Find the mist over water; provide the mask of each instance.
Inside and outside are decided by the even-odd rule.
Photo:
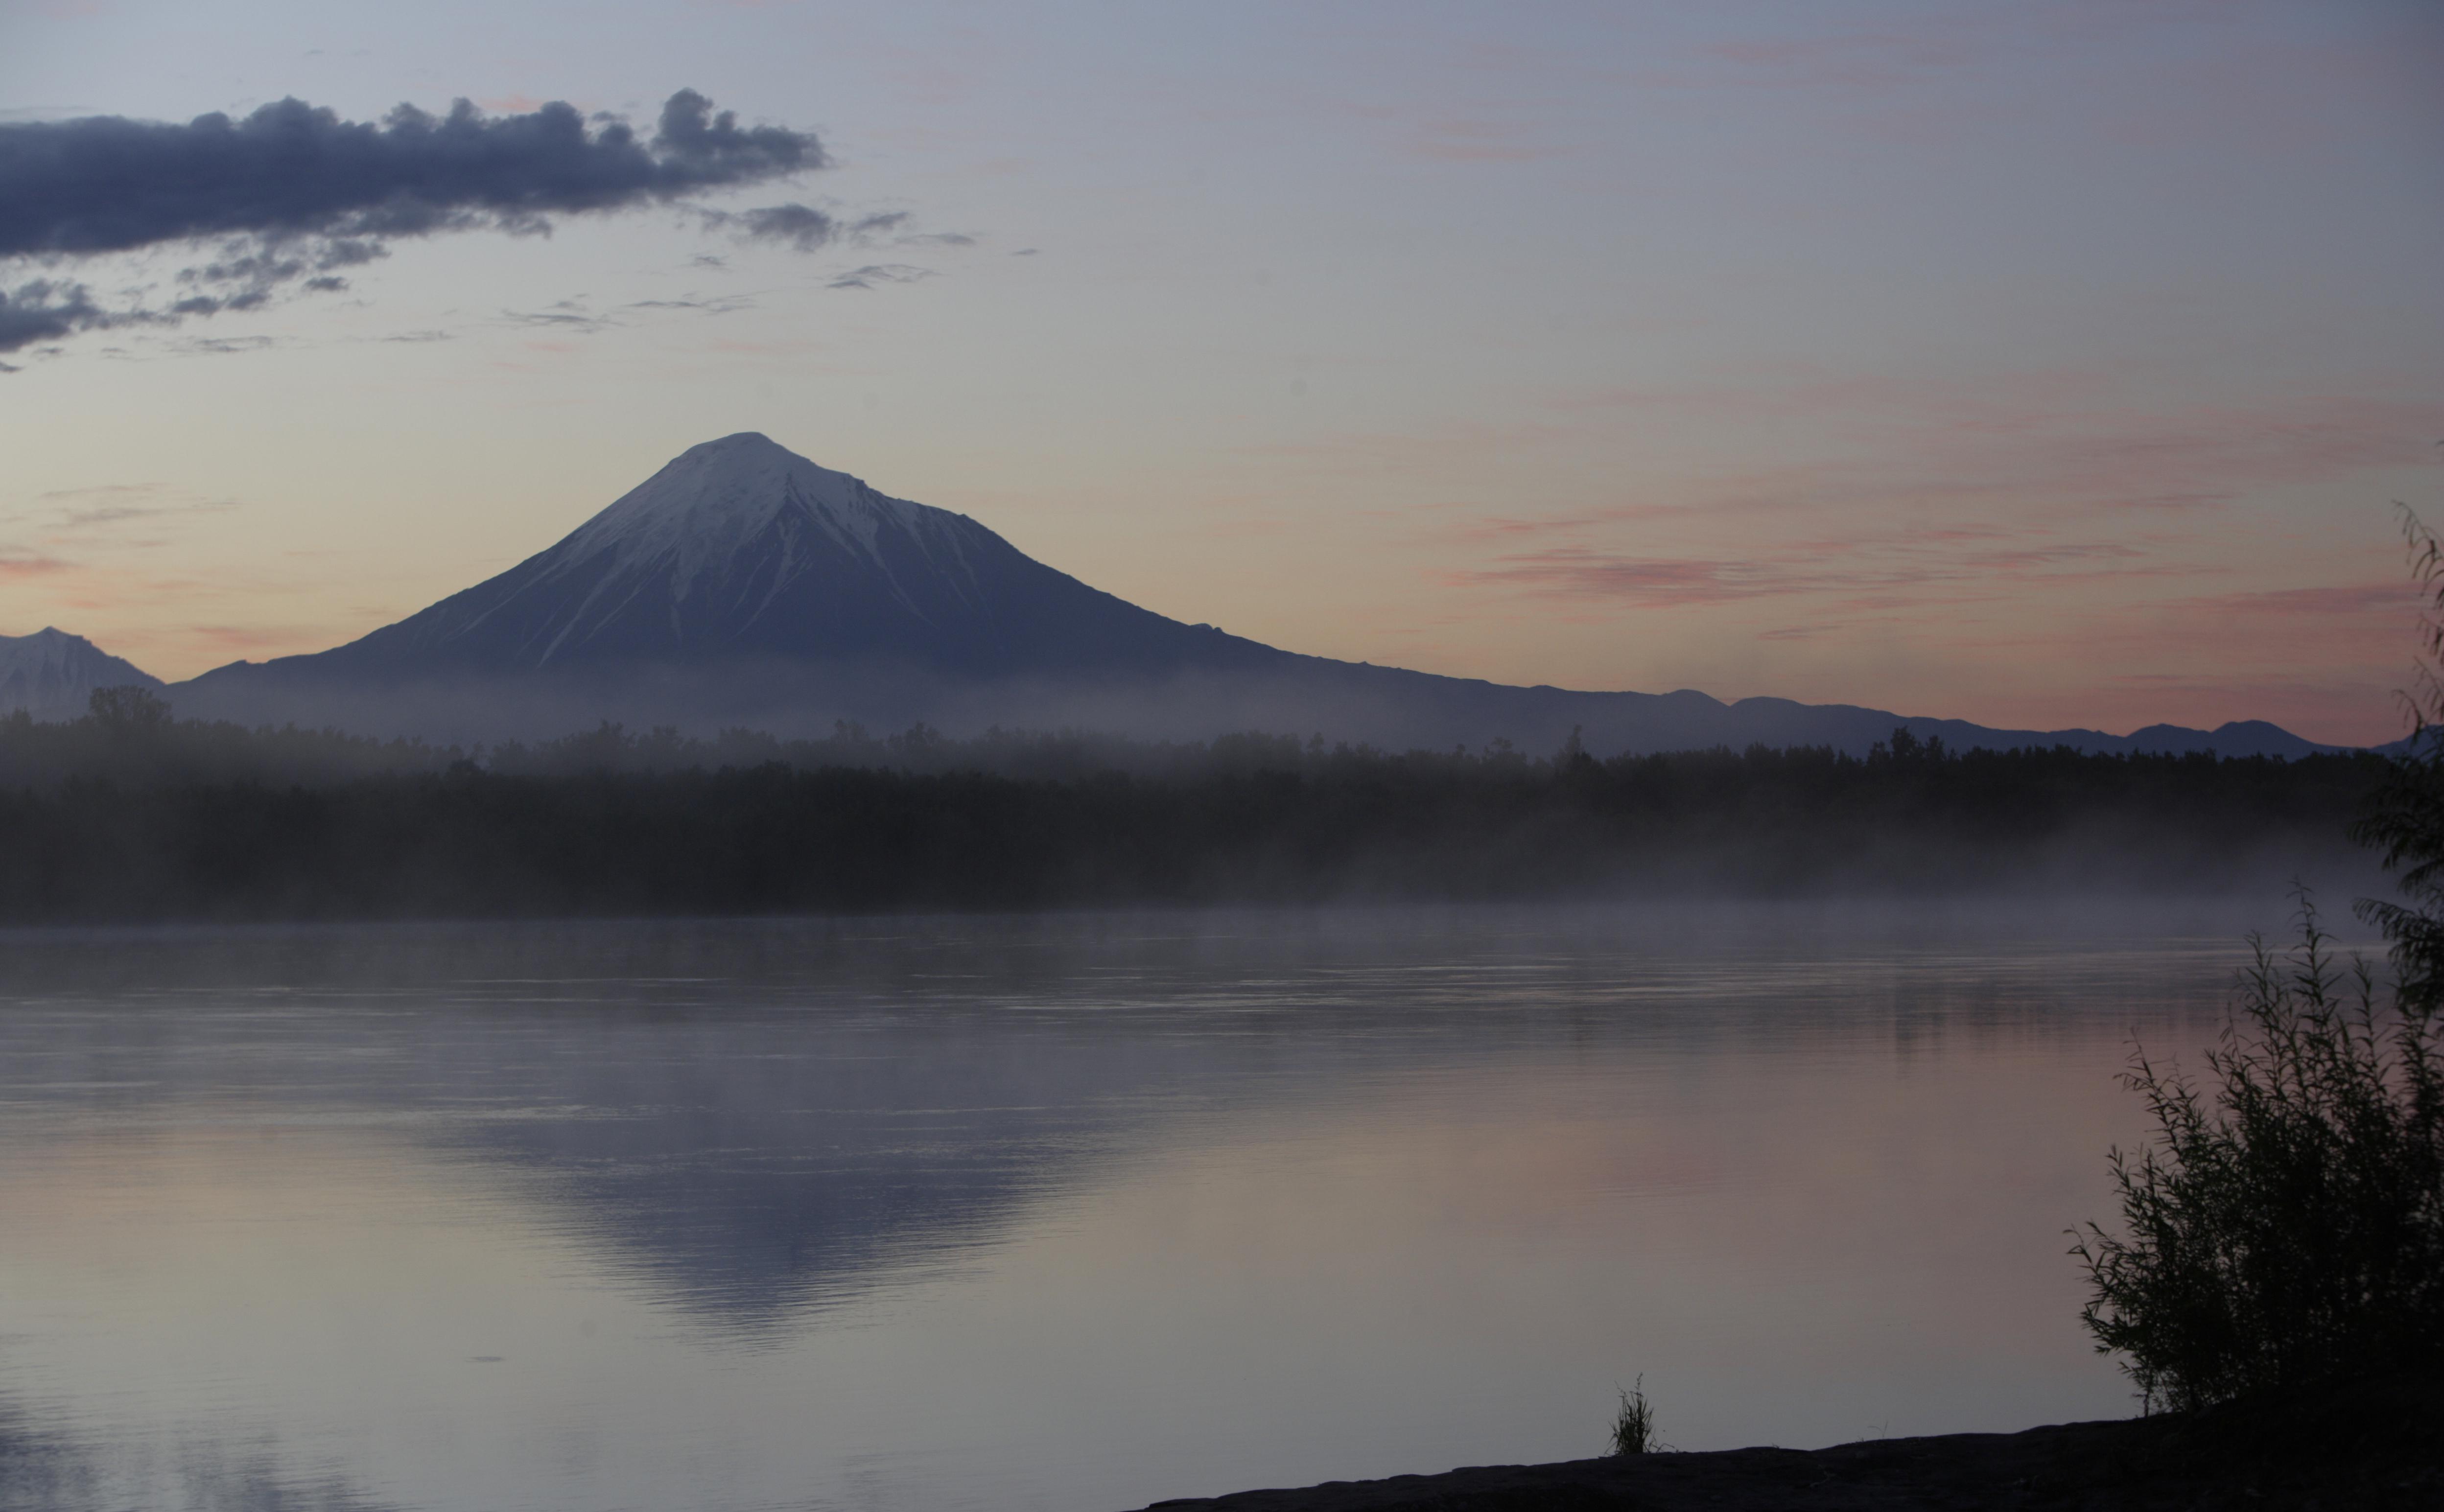
[[[2133,1035],[2188,1060],[2212,1037],[2249,929],[2283,930],[2284,899],[2185,904],[1465,908],[767,921],[8,931],[0,953],[0,1506],[275,1508],[1124,1508],[1176,1495],[1596,1453],[1616,1386],[1640,1374],[1678,1447],[1821,1443],[2126,1414],[2129,1393],[2077,1323],[2082,1286],[2062,1230],[2112,1210],[2103,1150],[2144,1136],[2143,1111],[2112,1082]]]

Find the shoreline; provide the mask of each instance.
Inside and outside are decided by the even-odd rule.
[[[2444,1376],[2369,1382],[2178,1414],[2044,1426],[2013,1433],[1971,1433],[1863,1441],[1812,1450],[1758,1447],[1600,1458],[1543,1465],[1473,1466],[1441,1472],[1157,1502],[1141,1512],[1669,1512],[1682,1508],[1720,1512],[1908,1512],[1975,1508],[1982,1512],[2219,1512],[2228,1508],[2401,1512],[2444,1505]]]

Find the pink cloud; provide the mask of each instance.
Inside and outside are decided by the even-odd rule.
[[[1471,462],[1497,453],[1577,439],[1586,432],[1583,423],[1516,422],[1504,424],[1454,418],[1423,433],[1374,432],[1325,432],[1300,441],[1248,445],[1233,449],[1242,455],[1298,459],[1379,476],[1388,473],[1446,474],[1454,463]]]
[[[1461,541],[1490,542],[1545,535],[1562,531],[1582,532],[1598,522],[1593,516],[1581,515],[1550,519],[1532,519],[1496,516],[1462,524],[1449,533]],[[1399,518],[1399,511],[1377,511],[1381,517]]]
[[[1588,513],[1615,523],[1744,509],[1879,504],[1951,509],[1988,505],[2053,514],[2176,514],[2208,509],[2267,486],[2318,484],[2372,470],[2431,464],[2444,432],[2444,396],[2400,397],[2379,393],[2299,396],[2247,403],[2149,408],[2117,397],[2102,378],[2043,373],[1948,383],[1841,377],[1672,390],[1604,390],[1556,398],[1572,436],[1602,433],[1607,416],[1653,415],[1657,426],[1676,427],[1693,418],[1783,429],[1819,439],[1823,458],[1680,484],[1681,498],[1627,500]]]
[[[1798,589],[1802,585],[1790,576],[1762,563],[1636,558],[1596,551],[1583,546],[1561,546],[1541,551],[1498,557],[1493,567],[1435,575],[1447,585],[1505,587],[1556,599],[1626,599],[1640,607],[1657,608],[1729,601]]]
[[[1710,45],[1700,54],[1747,71],[1746,83],[1768,82],[1819,87],[1828,84],[1888,84],[1913,73],[1932,68],[1952,68],[1973,60],[1974,50],[1956,28],[1929,28],[1913,34],[1875,31],[1815,36],[1739,39]]]
[[[1488,565],[1432,573],[1433,581],[1451,587],[1501,589],[1545,600],[1612,600],[1625,608],[1669,608],[1726,603],[1765,597],[1819,596],[1818,609],[1928,611],[2101,582],[2222,575],[2227,567],[2184,560],[2160,560],[2145,541],[2058,539],[2044,526],[1975,523],[1949,527],[1887,526],[1855,532],[1784,539],[1770,548],[1734,557],[1672,557],[1604,550],[1583,540],[1493,556]],[[1490,538],[1534,535],[1529,523],[1504,521]],[[1480,527],[1472,539],[1489,538]]]
[[[2400,618],[2415,615],[2424,602],[2423,593],[2405,578],[2376,582],[2296,588],[2231,594],[2185,600],[2177,607],[2205,614],[2253,618],[2333,618],[2374,615]]]
[[[1212,523],[1198,529],[1195,533],[1211,539],[1234,539],[1277,536],[1288,533],[1294,528],[1289,522],[1278,518],[1252,517]]]
[[[1548,408],[1561,440],[1631,455],[1649,430],[1666,445],[1697,423],[1772,435],[1785,461],[1744,469],[1638,476],[1607,503],[1564,494],[1551,517],[1524,512],[1518,502],[1438,510],[1414,539],[1447,555],[1427,576],[1497,622],[1509,605],[1528,605],[1548,623],[1605,621],[1651,611],[1714,615],[1709,624],[1772,657],[1839,655],[1864,642],[1908,648],[1909,689],[1824,684],[1750,690],[1875,703],[1936,699],[1951,712],[2013,727],[2272,717],[2328,740],[2387,739],[2389,669],[2411,655],[2416,593],[2378,566],[2377,524],[2387,490],[2370,487],[2366,528],[2327,533],[2299,515],[2271,538],[2255,516],[2222,527],[2195,517],[2275,488],[2324,488],[2383,470],[2433,465],[2444,402],[2380,389],[2193,405],[2135,404],[2103,374],[2028,373],[1946,383],[1802,371],[1772,381],[1565,395]],[[1338,437],[1347,455],[1379,445],[1387,456],[1452,468],[1456,452]],[[1530,450],[1528,427],[1482,428],[1470,438],[1511,452]],[[1719,691],[1720,671],[1662,673]]]
[[[185,628],[177,634],[186,642],[200,641],[232,651],[319,649],[344,637],[319,626],[267,627],[239,625],[197,625]]]
[[[1472,118],[1442,118],[1416,122],[1402,148],[1409,155],[1448,162],[1517,162],[1555,157],[1574,149],[1530,141],[1528,127]]]

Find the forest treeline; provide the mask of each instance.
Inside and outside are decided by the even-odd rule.
[[[174,722],[155,699],[102,695],[89,717],[58,725],[0,719],[0,918],[10,922],[826,912],[1395,898],[1519,898],[1603,892],[1763,894],[2213,890],[2261,884],[2350,853],[2343,835],[2389,764],[2365,753],[2283,759],[2083,754],[2068,748],[1953,751],[1899,731],[1862,759],[1822,748],[1713,750],[1600,759],[1580,749],[1391,752],[1286,736],[1236,735],[1206,743],[1145,743],[1073,732],[949,739],[922,728],[883,739],[844,725],[829,740],[787,742],[737,730],[708,740],[608,728],[556,742],[471,750],[320,732]]]

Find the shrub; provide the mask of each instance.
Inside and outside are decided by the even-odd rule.
[[[2299,946],[2278,955],[2252,936],[2253,963],[2207,1065],[2216,1080],[2212,1110],[2195,1083],[2135,1052],[2124,1082],[2145,1097],[2159,1134],[2134,1158],[2117,1148],[2110,1155],[2127,1233],[2115,1238],[2093,1225],[2071,1251],[2084,1263],[2094,1293],[2083,1315],[2101,1351],[2120,1353],[2148,1409],[2188,1410],[2257,1391],[2432,1362],[2444,1355],[2444,1054],[2432,998],[2403,995],[2380,1010],[2375,982],[2363,962],[2339,967],[2304,894]]]
[[[2356,840],[2377,847],[2406,903],[2362,898],[2356,907],[2362,920],[2379,926],[2392,946],[2392,957],[2404,1000],[2430,1011],[2444,1003],[2444,542],[2404,507],[2400,514],[2414,576],[2427,603],[2421,628],[2421,655],[2413,688],[2399,694],[2415,728],[2403,749],[2391,760],[2352,834]]]

